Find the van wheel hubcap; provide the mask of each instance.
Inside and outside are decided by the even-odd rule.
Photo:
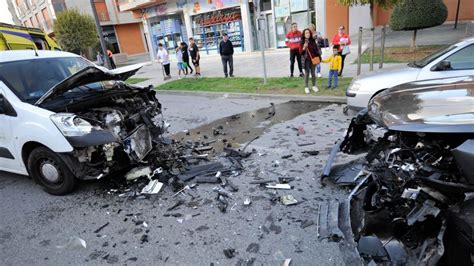
[[[41,169],[41,173],[45,179],[46,179],[50,182],[54,183],[58,182],[59,178],[59,172],[57,168],[50,162],[44,162],[41,166],[40,171]]]

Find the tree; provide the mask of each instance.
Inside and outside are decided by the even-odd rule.
[[[396,31],[414,31],[411,48],[414,52],[416,45],[416,40],[417,30],[437,26],[443,24],[447,18],[448,12],[446,5],[443,2],[443,0],[403,0],[395,5],[395,6],[390,19],[391,28]]]
[[[401,0],[338,0],[339,3],[343,5],[351,6],[360,5],[364,5],[369,4],[370,9],[370,13],[372,26],[374,26],[374,11],[375,5],[379,6],[383,8],[389,8],[391,7],[400,1]]]
[[[70,51],[83,51],[88,48],[94,46],[98,42],[98,38],[95,23],[92,17],[80,13],[76,10],[67,10],[57,14],[57,19],[54,25],[54,31],[59,42],[63,50]]]

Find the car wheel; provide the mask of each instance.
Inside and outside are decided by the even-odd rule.
[[[62,159],[54,152],[44,147],[38,147],[31,152],[28,158],[28,170],[32,178],[39,184],[43,186],[46,192],[53,195],[64,195],[74,190],[77,183],[77,180]]]

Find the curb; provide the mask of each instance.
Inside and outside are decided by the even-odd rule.
[[[201,92],[187,91],[165,90],[167,91],[160,90],[156,90],[157,94],[187,96],[197,96],[215,98],[222,98],[220,97],[235,99],[259,99],[263,98],[268,99],[274,99],[300,101],[313,101],[320,102],[331,103],[346,104],[346,98],[339,96],[314,96],[292,95],[270,94],[265,94],[243,93],[233,93],[211,92]]]

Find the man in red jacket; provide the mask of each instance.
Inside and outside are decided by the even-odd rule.
[[[290,77],[293,77],[294,69],[295,58],[296,58],[298,65],[298,66],[300,73],[300,77],[303,77],[301,57],[300,50],[301,41],[302,33],[298,30],[297,23],[292,23],[291,26],[291,30],[286,36],[286,46],[290,48],[290,73],[291,71]]]

